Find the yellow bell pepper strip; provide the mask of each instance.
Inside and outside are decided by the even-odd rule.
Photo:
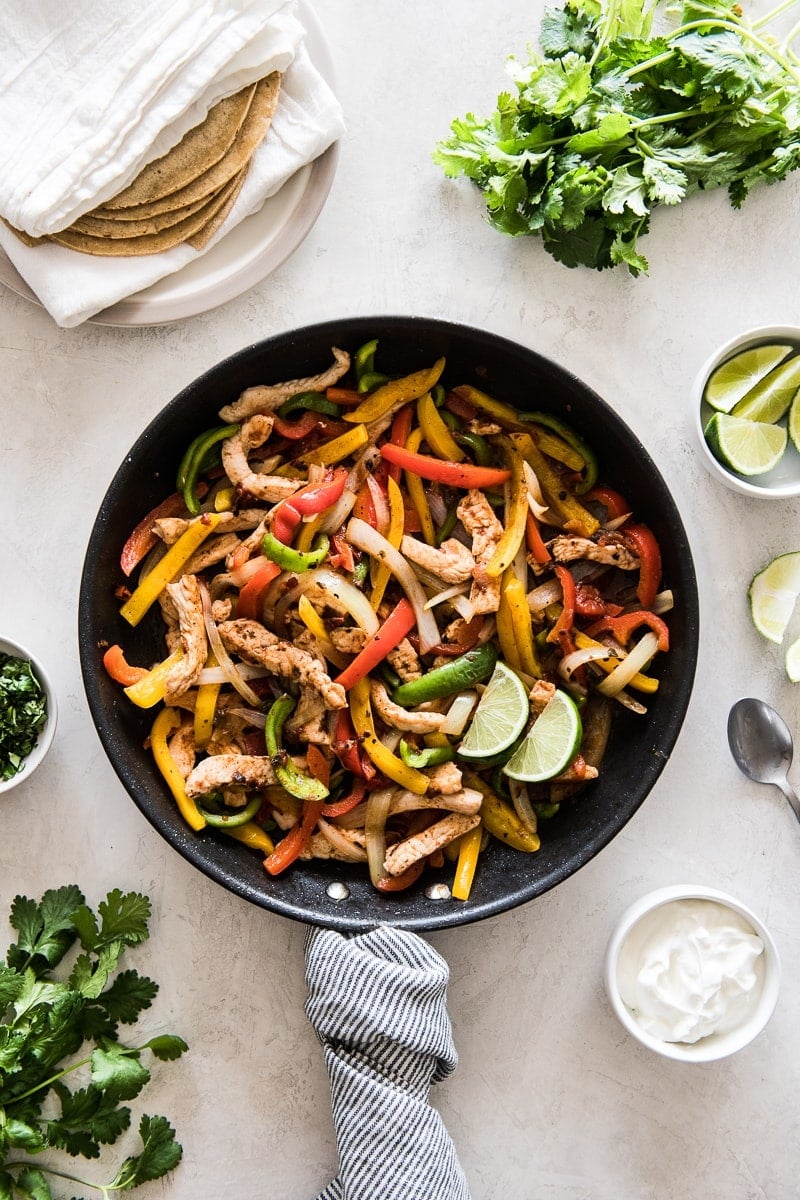
[[[133,592],[120,611],[123,618],[135,628],[167,585],[175,578],[195,551],[214,530],[220,521],[220,515],[215,513],[204,513],[194,521],[170,548]]]
[[[417,795],[422,795],[428,790],[429,779],[418,770],[405,764],[381,743],[375,732],[369,697],[369,679],[362,679],[350,691],[350,710],[353,726],[365,752],[377,769],[389,779]]]
[[[224,828],[220,831],[250,848],[258,850],[268,856],[274,852],[275,848],[274,843],[267,833],[253,820],[243,825]]]
[[[459,854],[451,894],[454,899],[465,901],[469,898],[476,869],[480,850],[483,832],[481,824],[461,836],[459,844]]]
[[[577,499],[569,490],[545,456],[535,444],[529,434],[511,434],[511,440],[535,472],[548,505],[559,516],[567,530],[588,537],[593,536],[599,528],[599,521]]]
[[[555,434],[560,444],[556,453],[548,450],[543,433],[539,433],[538,441],[543,453],[549,453],[563,463],[582,474],[581,481],[575,485],[575,494],[582,495],[593,489],[598,477],[598,464],[596,454],[581,437],[568,425],[552,414],[540,412],[525,413],[525,420],[550,430]],[[564,455],[564,443],[574,451],[580,461],[577,465]]]
[[[322,801],[327,798],[329,791],[320,781],[298,770],[282,746],[282,735],[284,723],[297,704],[295,699],[287,694],[283,694],[276,699],[267,713],[265,729],[265,737],[266,747],[278,782],[290,794],[305,801]]]
[[[149,709],[164,699],[167,678],[172,668],[183,656],[183,651],[179,648],[174,651],[164,660],[153,668],[138,681],[124,689],[126,697],[139,707]]]
[[[503,532],[490,559],[485,568],[487,576],[492,579],[500,577],[512,564],[525,537],[526,520],[529,509],[527,498],[527,485],[524,477],[522,455],[514,444],[506,437],[498,437],[496,441],[510,472],[510,478],[508,484],[508,495]]]
[[[195,701],[194,720],[194,737],[196,748],[200,750],[205,750],[211,738],[214,722],[218,697],[221,689],[221,683],[208,683],[199,685]],[[217,665],[216,657],[210,652],[206,662],[206,667],[213,667]]]
[[[480,813],[483,825],[491,835],[516,849],[530,853],[538,851],[540,847],[540,838],[524,826],[513,808],[502,800],[484,781],[480,776],[468,771],[463,771],[465,785],[479,791],[483,798]]]
[[[537,428],[533,436],[535,442],[543,453],[561,463],[574,472],[579,472],[585,467],[585,460],[565,441],[557,435],[544,429]]]
[[[532,618],[524,585],[510,567],[504,576],[501,591],[501,606],[508,614],[519,669],[525,674],[538,679],[543,676],[533,636]],[[498,615],[498,633],[500,623]]]
[[[490,416],[500,424],[510,431],[522,431],[526,428],[517,410],[472,386],[468,385],[462,385],[453,389],[454,394]]]
[[[422,530],[423,536],[427,544],[432,546],[436,546],[436,532],[422,481],[417,472],[405,471],[404,475],[406,486],[412,505],[418,516]],[[413,454],[418,450],[423,438],[423,433],[420,427],[411,432],[406,442],[405,450]]]
[[[434,402],[431,392],[426,392],[417,402],[417,417],[423,437],[432,451],[445,461],[462,462],[466,456],[451,434]]]
[[[404,404],[417,399],[436,385],[444,369],[445,360],[442,356],[432,367],[421,370],[404,377],[390,381],[372,392],[365,401],[352,411],[343,414],[344,421],[369,423],[378,420]]]
[[[319,646],[326,659],[341,669],[345,667],[349,660],[347,656],[338,651],[328,637],[328,632],[322,619],[306,596],[301,595],[298,601],[298,615],[316,639]]]
[[[510,477],[510,471],[506,469],[477,466],[472,464],[445,462],[435,457],[409,451],[407,442],[406,449],[386,442],[381,448],[381,456],[387,461],[400,466],[405,470],[426,479],[466,490],[474,488],[483,489],[505,483]]]
[[[369,434],[365,424],[358,424],[352,429],[325,443],[293,462],[292,467],[306,467],[313,464],[329,466],[344,460],[354,454],[369,443]]]
[[[307,553],[311,550],[314,539],[319,529],[327,514],[326,512],[321,512],[315,516],[312,520],[301,523],[298,533],[294,541],[294,546],[296,550],[302,553]]]
[[[522,670],[519,658],[515,635],[511,609],[506,591],[507,586],[513,575],[513,569],[509,568],[502,582],[500,593],[500,600],[496,616],[498,640],[502,657],[508,666],[518,671]]]
[[[629,681],[627,686],[636,690],[650,694],[655,693],[659,688],[659,680],[640,672]],[[581,631],[573,630],[573,638],[577,649],[583,649],[600,647],[602,644]],[[599,666],[609,675],[619,663],[620,659],[613,657],[605,659],[594,660],[594,665]]]
[[[399,550],[403,535],[405,514],[402,494],[398,485],[390,475],[387,479],[387,488],[390,513],[390,522],[386,537],[392,546]],[[391,575],[389,568],[384,564],[379,564],[375,576],[375,580],[370,598],[371,607],[377,612],[382,600]]]
[[[150,734],[150,747],[157,767],[168,785],[183,818],[193,831],[198,831],[206,826],[206,820],[195,803],[186,793],[184,780],[169,749],[167,738],[180,726],[182,718],[178,710],[171,707],[165,707],[158,714],[152,726]]]
[[[235,490],[231,487],[222,487],[214,494],[214,510],[219,513],[233,510],[235,496]]]

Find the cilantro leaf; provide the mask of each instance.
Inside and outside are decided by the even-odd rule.
[[[568,53],[575,53],[587,59],[591,56],[593,48],[593,22],[587,13],[570,7],[562,9],[546,8],[541,22],[539,39],[541,48],[545,56],[552,58],[562,57]]]
[[[139,975],[134,969],[119,973],[110,987],[103,992],[100,998],[103,1007],[112,1021],[124,1024],[132,1024],[143,1010],[149,1008],[158,991],[158,986],[151,979]]]
[[[102,1045],[94,1050],[91,1057],[91,1075],[93,1084],[118,1100],[129,1100],[136,1097],[150,1077],[149,1071],[139,1062],[139,1051],[129,1049],[115,1042],[104,1040]]]
[[[136,893],[123,894],[119,889],[114,889],[98,906],[101,924],[99,929],[93,913],[84,905],[73,915],[73,922],[84,949],[96,952],[116,941],[132,947],[148,939],[148,921],[152,912],[150,902],[144,895]]]
[[[176,1166],[181,1159],[182,1150],[175,1138],[175,1132],[166,1119],[160,1116],[149,1116],[145,1114],[140,1121],[139,1132],[143,1145],[141,1153],[126,1159],[116,1177],[109,1186],[109,1190],[129,1190],[143,1183],[158,1179]]]
[[[16,1180],[16,1187],[19,1194],[27,1200],[53,1200],[51,1191],[45,1176],[42,1171],[30,1168],[21,1171]]]
[[[12,903],[10,922],[19,935],[18,942],[9,947],[7,954],[8,965],[20,970],[31,964],[39,971],[57,965],[75,940],[75,932],[71,919],[74,912],[85,900],[78,887],[69,886],[44,892],[40,903],[18,895]]]
[[[0,651],[0,780],[7,781],[16,775],[35,746],[47,718],[47,707],[45,694],[41,684],[34,672],[30,661]]]
[[[188,1046],[181,1038],[174,1035],[158,1035],[147,1042],[146,1047],[150,1049],[154,1056],[160,1060],[167,1061],[175,1060],[188,1050]]]
[[[47,1129],[51,1144],[65,1149],[68,1154],[94,1158],[99,1156],[99,1144],[111,1144],[129,1128],[131,1119],[130,1108],[117,1106],[117,1101],[93,1085],[71,1092],[61,1083],[54,1088],[58,1096],[61,1108],[60,1116],[48,1122]]]

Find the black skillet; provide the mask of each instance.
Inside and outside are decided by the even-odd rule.
[[[293,919],[342,930],[369,929],[381,922],[419,931],[459,925],[497,914],[541,895],[582,867],[623,828],[653,787],[674,746],[688,706],[697,657],[698,597],[692,558],[680,516],[669,489],[644,447],[610,406],[572,374],[533,351],[488,332],[433,319],[395,316],[348,318],[281,334],[241,350],[190,384],[164,408],[139,437],[112,480],[90,535],[80,592],[79,638],[81,665],[89,706],[105,751],[125,788],[148,820],[179,853],[222,886],[253,903]],[[328,366],[333,344],[351,350],[373,337],[379,338],[379,367],[403,375],[447,356],[446,377],[451,384],[470,383],[520,408],[552,411],[576,427],[598,453],[602,479],[626,494],[638,519],[652,527],[662,548],[664,582],[674,590],[675,606],[669,617],[672,648],[661,664],[659,687],[644,718],[619,710],[602,774],[581,799],[543,827],[541,852],[528,856],[493,841],[482,859],[469,901],[434,900],[425,895],[433,874],[404,894],[384,897],[371,887],[365,869],[334,863],[305,863],[274,880],[264,872],[259,855],[220,835],[187,829],[143,745],[153,716],[132,706],[101,668],[102,646],[122,641],[131,662],[155,661],[164,654],[157,613],[132,632],[119,617],[115,588],[125,580],[119,569],[120,547],[143,515],[174,489],[175,468],[187,444],[201,430],[218,423],[218,410],[248,386],[310,375]],[[347,883],[348,899],[332,900],[325,891],[334,879]]]

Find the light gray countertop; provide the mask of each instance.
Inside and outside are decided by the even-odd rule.
[[[728,709],[744,693],[768,698],[797,730],[800,692],[785,679],[780,651],[756,635],[748,616],[747,581],[773,554],[800,548],[800,501],[758,502],[737,496],[708,477],[694,441],[688,391],[697,369],[718,344],[751,325],[800,322],[797,276],[798,178],[755,192],[737,213],[721,191],[696,196],[676,209],[658,211],[642,247],[652,263],[649,277],[564,269],[535,240],[506,239],[487,226],[476,191],[445,180],[429,155],[455,115],[487,112],[506,83],[504,60],[535,37],[543,3],[323,0],[316,6],[332,50],[348,127],[329,201],[305,242],[275,274],[223,308],[161,328],[57,327],[42,310],[4,288],[0,292],[2,506],[0,632],[28,644],[51,669],[61,707],[56,743],[37,775],[0,804],[0,909],[6,914],[12,897],[75,881],[95,904],[111,886],[147,891],[155,905],[152,936],[140,959],[161,987],[148,1021],[184,1034],[192,1049],[179,1063],[156,1066],[146,1108],[170,1116],[185,1147],[184,1162],[168,1183],[142,1192],[183,1200],[238,1196],[309,1200],[335,1171],[336,1159],[322,1052],[303,1013],[303,928],[237,899],[201,875],[160,839],[131,802],[100,748],[84,698],[77,653],[77,595],[84,550],[99,503],[118,463],[143,427],[178,390],[221,358],[256,340],[299,325],[355,314],[421,314],[480,326],[530,346],[576,373],[609,402],[643,441],[673,491],[693,547],[701,598],[701,642],[694,694],[675,750],[647,801],[618,837],[570,880],[515,912],[430,938],[451,965],[449,1002],[461,1064],[434,1096],[458,1148],[475,1200],[783,1200],[799,1196],[796,1085],[800,1069],[800,942],[797,919],[800,829],[779,792],[749,784],[736,772],[724,738]],[[701,882],[732,893],[764,918],[777,942],[785,972],[777,1010],[765,1033],[734,1059],[691,1068],[654,1057],[624,1033],[606,1002],[601,976],[604,947],[618,914],[641,893],[673,882]]]

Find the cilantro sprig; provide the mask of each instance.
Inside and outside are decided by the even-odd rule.
[[[795,26],[782,44],[764,31],[779,15],[796,6],[797,0],[786,0],[770,13],[751,23],[734,0],[683,0],[678,26],[656,37],[652,30],[656,5],[649,0],[571,0],[561,9],[547,9],[540,28],[539,51],[529,50],[527,62],[511,58],[507,66],[517,91],[500,94],[494,114],[483,120],[470,113],[452,122],[451,136],[438,144],[433,157],[449,177],[467,176],[483,191],[489,222],[506,235],[538,235],[549,252],[567,267],[582,265],[601,269],[624,263],[634,276],[647,271],[648,263],[639,248],[639,239],[648,232],[652,212],[658,205],[675,206],[695,191],[725,186],[733,206],[738,209],[755,185],[780,181],[800,165],[800,69],[792,42],[800,27]]]
[[[47,707],[46,696],[29,660],[0,652],[0,780],[9,781],[22,769],[26,758],[34,748],[47,718]]]
[[[182,1151],[169,1122],[162,1116],[141,1115],[138,1128],[140,1144],[106,1183],[89,1182],[58,1165],[33,1164],[33,1157],[45,1151],[64,1151],[68,1156],[95,1159],[131,1127],[131,1110],[126,1103],[137,1097],[151,1076],[143,1055],[166,1061],[178,1058],[188,1047],[176,1034],[161,1034],[134,1046],[119,1040],[119,1026],[132,1026],[157,995],[157,984],[133,969],[117,970],[124,952],[147,940],[151,906],[147,896],[113,890],[93,913],[76,885],[46,891],[39,902],[18,895],[12,903],[10,922],[18,937],[0,963],[0,1200],[55,1200],[50,1181],[63,1180],[109,1196],[163,1176],[179,1163]]]

